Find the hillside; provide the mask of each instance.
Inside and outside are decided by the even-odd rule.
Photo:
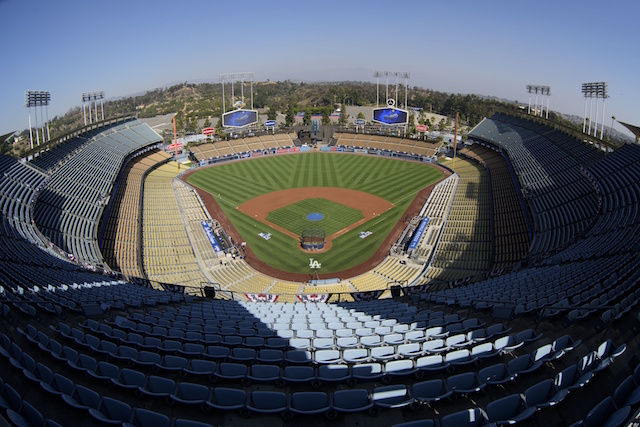
[[[223,112],[222,87],[219,83],[189,83],[185,82],[124,98],[108,100],[104,103],[105,117],[134,114],[141,118],[175,113],[179,133],[198,132],[204,127],[211,126]],[[274,118],[277,111],[285,114],[287,123],[292,123],[294,114],[299,111],[322,113],[327,114],[339,106],[371,106],[376,104],[376,84],[367,82],[325,82],[319,83],[293,82],[288,80],[279,82],[253,82],[253,106],[257,109],[266,109],[268,115]],[[414,86],[408,91],[408,103],[410,107],[453,118],[458,111],[461,125],[473,127],[484,117],[490,116],[498,109],[518,109],[517,103],[477,95],[444,93]],[[81,107],[76,107],[60,117],[56,116],[50,122],[51,137],[55,138],[83,125],[83,116]],[[21,132],[23,143],[14,147],[14,154],[18,155],[26,148],[28,141],[28,129]],[[225,86],[226,110],[231,110],[230,83]],[[244,82],[245,103],[250,107],[250,83]],[[563,121],[577,129],[577,125],[551,112],[550,118]],[[416,113],[416,121],[427,124],[428,116]],[[241,93],[240,83],[236,82],[234,89],[236,101]],[[398,95],[401,105],[404,100],[404,87],[400,87]],[[382,95],[380,102],[385,102]]]

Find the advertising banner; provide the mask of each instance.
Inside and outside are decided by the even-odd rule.
[[[425,217],[421,222],[415,232],[410,243],[409,248],[410,249],[416,249],[419,242],[429,222],[429,218]]]
[[[206,221],[202,221],[202,225],[207,236],[216,254],[222,252],[221,248],[213,232],[213,231],[209,225]]]

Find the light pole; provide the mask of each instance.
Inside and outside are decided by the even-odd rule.
[[[389,76],[393,76],[396,78],[395,97],[398,98],[398,78],[405,78],[405,109],[407,108],[408,100],[408,79],[411,73],[404,71],[375,70],[373,73],[373,77],[376,77],[377,80],[376,85],[377,89],[376,104],[376,108],[379,108],[379,77],[386,77],[386,97],[385,104],[389,97]],[[400,105],[397,99],[395,99],[396,105]]]
[[[604,125],[605,103],[606,100],[609,96],[607,92],[607,82],[594,82],[590,83],[582,83],[582,92],[585,97],[585,113],[583,125],[583,133],[587,130],[587,134],[591,135],[591,127],[593,108],[593,98],[596,98],[596,115],[595,119],[596,121],[594,129],[594,136],[597,137],[598,131],[598,125],[597,121],[598,111],[598,99],[602,98],[603,100],[602,122],[600,135],[600,139],[602,140],[604,131]],[[589,124],[588,129],[586,129],[587,111],[587,97],[590,101]]]
[[[544,109],[544,105],[545,95],[547,98],[547,108],[546,117],[548,120],[549,109],[549,105],[550,87],[542,85],[533,85],[529,84],[531,85],[526,85],[526,89],[529,94],[528,114],[532,113],[531,112],[531,94],[534,93],[536,94],[534,109],[534,115],[537,115],[538,111],[538,93],[540,93],[542,97],[540,104],[540,117],[544,116],[543,115]]]
[[[29,119],[30,143],[33,149],[33,143],[31,123],[31,107],[40,107],[40,114],[42,125],[42,137],[43,143],[51,138],[50,137],[48,118],[48,106],[51,99],[50,91],[25,91],[25,105],[28,109]],[[37,146],[39,146],[40,140],[38,128],[38,109],[35,110],[36,130],[35,128]],[[46,109],[47,122],[44,121],[42,109],[43,105]],[[45,139],[45,123],[47,130],[47,136]]]
[[[252,85],[255,74],[254,72],[240,72],[238,73],[224,73],[219,75],[219,79],[222,85],[223,110],[223,114],[226,113],[226,106],[225,101],[224,90],[225,82],[230,81],[232,91],[231,95],[232,101],[232,105],[233,107],[235,95],[234,90],[234,81],[241,81],[241,99],[244,103],[244,90],[243,92],[245,78],[250,80],[251,102],[251,108],[253,111],[253,96]]]
[[[611,140],[613,135],[613,128],[615,120],[616,119],[615,116],[612,116],[611,119],[612,119],[610,131],[609,140]]]

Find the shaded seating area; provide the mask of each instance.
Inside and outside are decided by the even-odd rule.
[[[435,254],[421,283],[428,283],[432,281],[447,282],[482,274],[491,269],[494,248],[493,237],[493,224],[491,216],[491,199],[489,177],[485,169],[471,161],[460,158],[456,160],[455,171],[459,176],[457,187],[446,223]],[[454,162],[446,162],[450,167]]]
[[[146,125],[136,120],[131,120],[111,127],[93,136],[72,154],[58,161],[47,184],[37,194],[33,212],[33,218],[38,229],[57,247],[63,250],[73,258],[94,268],[103,265],[103,257],[97,244],[98,234],[98,222],[104,209],[108,205],[111,191],[122,166],[127,156],[144,147],[158,142],[162,139]]]
[[[505,152],[517,178],[522,192],[532,214],[534,233],[529,254],[535,258],[563,248],[588,228],[598,212],[598,197],[595,188],[583,171],[580,161],[587,158],[591,162],[603,157],[603,153],[598,154],[596,148],[589,148],[583,143],[537,123],[497,112],[492,118],[486,118],[469,133],[470,138],[493,146]]]
[[[530,231],[527,221],[525,209],[506,160],[501,154],[487,147],[477,144],[473,144],[460,151],[461,154],[475,159],[488,170],[491,183],[492,215],[494,226],[494,251],[493,270],[499,270],[514,265],[527,255],[530,245]]]
[[[105,230],[101,248],[106,263],[112,269],[121,272],[127,276],[144,277],[140,263],[141,257],[140,249],[141,245],[140,238],[142,180],[145,174],[160,162],[168,160],[171,156],[161,151],[154,150],[135,157],[129,161],[123,170],[120,184],[115,194],[107,224]]]

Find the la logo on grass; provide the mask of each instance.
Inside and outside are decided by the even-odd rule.
[[[321,267],[321,263],[316,260],[313,259],[315,258],[309,258],[309,268],[314,269],[320,269]]]

